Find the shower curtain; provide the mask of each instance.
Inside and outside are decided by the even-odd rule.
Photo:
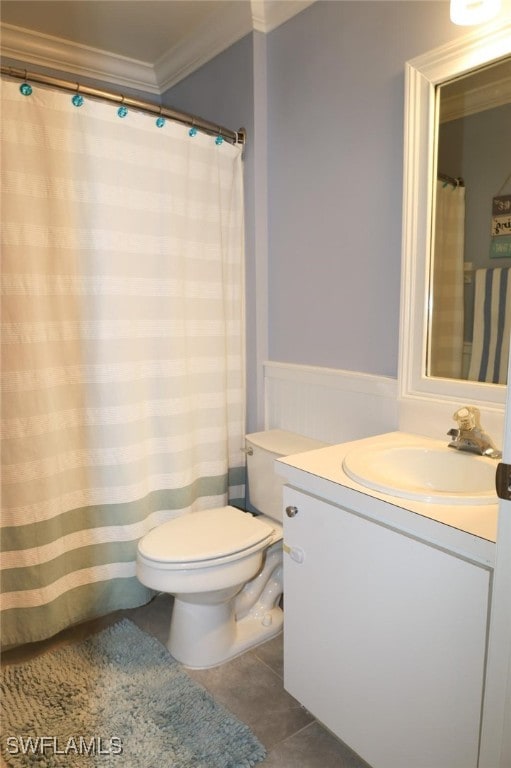
[[[463,271],[464,253],[465,187],[459,185],[455,186],[438,179],[436,190],[435,221],[433,242],[434,250],[432,289],[433,300],[430,309],[429,375],[457,379],[462,378],[464,321],[464,275]]]
[[[146,531],[170,518],[208,507],[240,502],[244,494],[244,240],[241,148],[168,121],[158,128],[153,117],[131,110],[122,118],[113,105],[88,99],[77,108],[65,92],[39,88],[23,96],[17,82],[2,80],[2,210],[3,268],[2,333],[2,645],[12,645],[46,638],[71,624],[121,608],[144,604],[152,594],[135,579],[136,542]]]

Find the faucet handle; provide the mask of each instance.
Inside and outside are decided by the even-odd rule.
[[[448,447],[458,448],[457,449],[471,452],[497,459],[501,457],[501,453],[495,446],[489,435],[483,431],[480,421],[480,410],[474,406],[463,406],[456,411],[453,415],[458,424],[458,429],[452,428],[447,434],[453,438]]]
[[[453,419],[457,422],[460,430],[469,431],[476,429],[481,429],[480,418],[480,413],[479,409],[473,406],[463,406],[456,411],[453,415]]]

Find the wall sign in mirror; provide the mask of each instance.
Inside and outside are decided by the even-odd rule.
[[[506,229],[505,210],[511,190],[511,18],[482,27],[405,65],[405,133],[401,326],[399,379],[401,399],[473,402],[503,411],[511,322],[511,253],[507,250]]]
[[[506,384],[511,328],[511,159],[511,56],[451,81],[440,84],[436,89],[436,182],[433,189],[433,214],[428,343],[426,369],[428,375],[501,384]]]

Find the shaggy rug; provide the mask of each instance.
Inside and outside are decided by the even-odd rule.
[[[247,768],[265,759],[265,749],[248,727],[217,703],[202,687],[192,680],[181,665],[172,658],[165,647],[128,620],[124,620],[84,641],[49,652],[27,663],[9,666],[2,670],[0,688],[2,707],[2,754],[6,766],[48,768],[100,767],[133,768]]]

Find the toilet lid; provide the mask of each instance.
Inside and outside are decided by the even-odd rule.
[[[138,546],[139,552],[145,557],[154,561],[180,563],[205,561],[240,552],[272,538],[274,531],[272,527],[249,514],[231,506],[226,506],[183,515],[156,527],[142,538]]]

